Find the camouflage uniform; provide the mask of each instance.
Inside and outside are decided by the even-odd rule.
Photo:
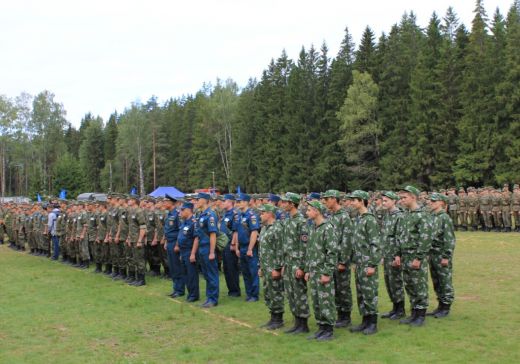
[[[336,319],[335,294],[334,286],[331,281],[327,284],[323,284],[319,281],[322,275],[329,276],[332,281],[333,274],[336,269],[338,258],[338,238],[333,226],[330,222],[326,221],[314,227],[311,231],[307,245],[305,273],[309,273],[309,279],[314,313],[316,320],[319,325],[323,325],[334,326]]]
[[[506,232],[510,232],[512,224],[511,223],[511,203],[512,201],[511,194],[507,192],[502,194],[501,204],[501,208],[503,223],[505,233]]]
[[[160,257],[160,262],[163,267],[165,276],[169,278],[169,272],[167,251],[164,247],[164,244],[160,244],[163,240],[164,236],[164,224],[168,211],[166,210],[155,210],[155,217],[156,235]]]
[[[452,221],[445,211],[441,211],[433,214],[433,234],[432,244],[429,255],[429,265],[433,286],[439,302],[450,306],[454,299],[454,291],[452,283],[452,267],[453,253],[455,246],[455,235]],[[445,267],[441,265],[441,259],[448,259],[448,266]]]
[[[113,273],[112,276],[115,277],[119,272],[120,264],[119,247],[120,244],[116,244],[114,240],[116,236],[119,225],[118,207],[113,207],[109,209],[107,216],[107,231],[109,243],[109,251],[110,263],[112,266]]]
[[[403,271],[402,266],[396,267],[392,266],[392,262],[396,256],[401,256],[401,249],[400,245],[403,234],[403,220],[404,214],[400,209],[396,208],[395,210],[391,211],[386,215],[383,223],[382,236],[382,250],[384,261],[384,276],[386,288],[391,301],[395,304],[404,303],[404,294]]]
[[[431,246],[431,238],[432,228],[430,218],[420,207],[404,214],[403,221],[403,225],[404,237],[401,246],[402,257],[401,262],[403,269],[403,277],[406,291],[409,297],[412,310],[426,310],[428,306],[428,278],[427,267],[428,263],[426,258]],[[419,269],[412,269],[412,263],[414,259],[418,259],[421,263]]]
[[[462,230],[467,230],[467,203],[468,198],[464,190],[463,189],[459,191],[458,206],[458,220],[454,220],[454,221],[458,221],[458,223]]]
[[[458,217],[459,203],[459,199],[457,195],[453,193],[447,196],[448,198],[448,208],[449,214],[455,224],[455,226],[458,226],[457,221]]]
[[[129,209],[128,230],[128,239],[132,248],[131,258],[129,262],[129,269],[136,272],[139,275],[144,275],[146,271],[145,251],[146,239],[146,233],[143,239],[141,248],[137,246],[140,230],[146,230],[146,219],[144,211],[141,208],[138,207]]]
[[[514,218],[515,230],[516,232],[520,232],[520,190],[515,190],[512,195],[511,200],[511,206],[512,214]]]
[[[265,303],[271,313],[279,314],[284,312],[284,297],[283,295],[284,289],[282,277],[276,280],[271,277],[271,272],[275,270],[281,272],[283,264],[282,237],[283,229],[281,221],[277,221],[272,224],[264,226],[261,231],[259,241],[259,255],[260,265],[263,275],[263,283]]]
[[[298,269],[305,271],[306,252],[307,248],[309,233],[309,228],[306,220],[299,211],[293,216],[287,216],[283,223],[284,233],[284,242],[282,246],[283,252],[284,275],[283,276],[285,289],[290,308],[293,315],[298,318],[308,318],[310,314],[309,310],[307,288],[307,284],[303,278],[297,279],[295,275]]]
[[[357,299],[359,312],[362,316],[377,315],[378,295],[378,265],[381,258],[380,243],[380,235],[378,223],[376,217],[372,214],[367,212],[360,215],[355,222],[352,240],[353,246],[353,261],[355,265],[355,276]],[[375,268],[375,273],[368,277],[366,273],[367,268]]]
[[[495,231],[499,231],[502,229],[503,225],[502,213],[501,209],[502,201],[502,196],[499,196],[495,193],[492,197],[492,212],[493,220]]]
[[[159,248],[162,247],[158,244],[152,247],[152,242],[155,236],[156,228],[156,217],[155,210],[147,209],[144,212],[146,223],[147,232],[145,238],[146,243],[145,246],[145,254],[146,262],[148,262],[151,271],[156,275],[160,275],[160,268],[161,260]]]
[[[56,235],[59,241],[59,246],[61,254],[64,260],[68,253],[66,241],[65,237],[66,223],[67,216],[66,215],[66,211],[61,211],[63,212],[60,212],[56,219]]]
[[[485,230],[489,231],[493,228],[493,224],[491,214],[491,210],[492,206],[491,201],[492,197],[486,192],[484,192],[479,198],[479,200],[480,210],[484,220]]]
[[[352,221],[346,211],[341,208],[340,210],[333,212],[329,219],[329,220],[335,229],[338,240],[339,247],[338,256],[338,264],[342,264],[346,267],[346,271],[340,272],[337,268],[334,272],[335,298],[336,307],[338,315],[338,319],[342,319],[346,315],[345,319],[349,321],[352,308],[351,272],[350,270],[352,251],[352,238],[353,226]]]
[[[102,260],[102,242],[96,242],[98,236],[97,217],[97,212],[88,212],[87,229],[88,240],[89,248],[93,261],[97,264],[101,264]]]
[[[467,221],[469,226],[471,226],[472,231],[478,230],[479,220],[478,214],[479,206],[479,200],[477,196],[474,192],[475,191],[473,188],[468,192],[470,192],[467,197],[466,201],[467,213]]]
[[[97,213],[96,219],[97,231],[97,235],[96,240],[98,241],[97,245],[99,245],[99,255],[97,263],[101,264],[110,265],[110,245],[104,241],[106,236],[108,226],[107,223],[107,217],[108,215],[106,211],[101,211]]]
[[[127,268],[129,276],[130,273],[135,274],[134,270],[129,265],[129,261],[131,258],[132,249],[126,243],[128,236],[129,214],[126,207],[119,207],[118,211],[119,233],[118,256],[118,265],[123,276],[127,276]]]
[[[80,260],[84,262],[84,263],[90,261],[89,245],[88,247],[89,241],[88,230],[89,218],[89,214],[86,210],[82,210],[84,211],[79,212],[77,219],[76,237],[79,244],[78,249],[79,254],[78,255]],[[81,236],[84,227],[88,227],[82,239]]]

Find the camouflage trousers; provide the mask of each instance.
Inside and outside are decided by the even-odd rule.
[[[406,252],[402,254],[401,263],[403,270],[403,276],[406,292],[409,296],[411,309],[428,309],[428,274],[427,269],[428,263],[426,258],[422,260],[419,269],[412,269],[412,263],[415,257],[415,254]]]
[[[59,238],[59,244],[60,252],[63,257],[68,256],[68,244],[67,240],[64,235],[60,235]]]
[[[495,228],[501,228],[503,225],[502,216],[502,212],[498,210],[494,210],[493,212],[492,210],[493,219],[493,223]]]
[[[79,259],[86,261],[90,260],[89,243],[88,238],[85,237],[85,238],[79,241]]]
[[[369,277],[366,273],[367,265],[356,265],[355,270],[355,277],[356,289],[358,308],[361,316],[373,315],[377,315],[378,311],[378,285],[379,281],[378,274],[378,267],[375,268],[375,273]]]
[[[386,256],[384,259],[384,277],[386,289],[390,299],[393,303],[397,303],[404,302],[404,292],[403,271],[402,267],[393,267],[392,264],[394,257],[390,256]]]
[[[347,269],[343,272],[339,272],[337,269],[334,273],[335,301],[337,312],[348,313],[352,312],[352,299],[351,280],[350,261],[346,265]]]
[[[282,278],[276,280],[272,279],[270,272],[263,271],[264,275],[263,284],[264,295],[265,303],[271,314],[272,313],[284,313],[284,286]]]
[[[430,273],[435,293],[439,302],[442,303],[451,305],[454,300],[454,290],[452,282],[452,260],[450,259],[447,267],[441,265],[442,256],[439,251],[432,250],[428,259],[429,263]]]
[[[479,220],[478,215],[476,210],[471,211],[471,210],[467,212],[468,218],[468,226],[474,227],[479,225]]]
[[[28,244],[30,249],[35,249],[37,248],[36,243],[34,238],[34,234],[33,232],[29,232],[28,237]]]
[[[155,266],[160,266],[162,261],[161,256],[161,252],[160,250],[164,247],[158,243],[154,246],[151,245],[151,242],[148,242],[146,246],[146,259],[150,267]]]
[[[123,267],[128,269],[129,272],[134,272],[135,270],[133,260],[133,250],[131,245],[129,246],[125,243],[127,242],[122,242],[123,246],[123,250],[122,265]]]
[[[119,265],[119,244],[115,244],[113,241],[108,244],[109,245],[108,250],[109,248],[109,259],[108,263],[113,265],[112,266],[118,269]]]
[[[491,211],[481,211],[481,213],[483,217],[485,226],[488,228],[492,228],[493,227],[492,216]]]
[[[118,244],[114,243],[117,252],[115,256],[116,257],[114,261],[116,262],[115,264],[122,270],[126,271],[127,267],[127,263],[126,256],[127,247],[124,241],[120,241]]]
[[[458,210],[458,224],[463,227],[467,227],[467,212],[465,211]],[[456,221],[457,220],[454,220],[454,225]]]
[[[78,253],[78,249],[77,240],[73,239],[68,242],[68,253],[69,257],[74,258],[76,258]]]
[[[104,264],[111,264],[110,251],[110,247],[112,244],[107,243],[103,242],[102,245],[102,259],[101,263]]]
[[[515,210],[515,208],[513,208],[512,215],[513,216],[515,229],[518,229],[519,227],[520,221],[520,210]]]
[[[503,225],[505,228],[509,228],[512,226],[511,217],[511,212],[510,208],[506,208],[508,207],[502,209],[502,213]]]
[[[19,233],[18,236],[18,238],[16,242],[17,247],[25,249],[26,242],[26,238],[24,233]]]
[[[320,279],[321,275],[311,271],[309,280],[314,314],[317,324],[334,326],[336,319],[335,292],[334,285],[332,281],[327,284],[320,283]]]
[[[133,242],[131,243],[132,249],[132,257],[131,262],[129,265],[130,270],[134,272],[134,269],[137,274],[145,274],[146,270],[145,249],[145,243],[142,244],[141,247],[137,247],[137,243]]]
[[[295,317],[306,318],[310,316],[308,300],[307,283],[303,278],[298,279],[294,276],[298,267],[286,265],[284,268],[284,276],[283,274],[284,287],[291,312]]]
[[[450,216],[452,220],[454,225],[456,226],[460,225],[458,223],[458,219],[459,213],[458,215],[458,210],[449,210],[449,216]]]
[[[105,245],[101,242],[94,242],[93,249],[93,254],[94,262],[97,264],[101,264],[103,261],[103,245]]]

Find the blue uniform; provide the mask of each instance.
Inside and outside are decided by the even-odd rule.
[[[210,234],[213,233],[218,234],[218,229],[217,225],[218,221],[216,214],[211,208],[208,208],[197,217],[196,235],[199,239],[198,260],[200,262],[202,272],[206,281],[206,303],[209,302],[218,305],[219,289],[218,263],[217,260],[215,251],[215,259],[211,260],[209,259],[210,247]]]
[[[220,223],[220,232],[225,234],[228,238],[228,243],[223,251],[223,269],[229,296],[235,297],[239,297],[241,294],[239,282],[239,260],[236,255],[235,251],[231,251],[231,243],[233,232],[233,223],[235,215],[239,213],[234,207],[233,209],[226,211]]]
[[[180,253],[176,253],[174,250],[175,245],[177,242],[181,222],[179,216],[179,209],[174,209],[168,213],[164,225],[164,235],[167,241],[168,264],[170,269],[170,274],[173,284],[173,293],[177,296],[182,296],[185,292],[185,283],[181,261]]]
[[[249,209],[244,212],[235,215],[233,223],[233,231],[237,232],[240,252],[240,264],[246,290],[247,300],[257,301],[259,296],[258,258],[258,249],[256,244],[252,252],[253,256],[251,257],[247,256],[247,252],[250,240],[251,232],[260,230],[260,225],[259,218],[252,209]]]
[[[184,221],[181,225],[177,240],[180,250],[181,262],[183,278],[186,284],[188,292],[187,300],[191,302],[198,300],[200,295],[199,286],[199,279],[198,275],[197,264],[189,262],[195,236],[195,226],[196,222],[195,217]]]

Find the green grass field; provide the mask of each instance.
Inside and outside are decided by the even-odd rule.
[[[171,291],[171,283],[161,279],[149,279],[146,287],[134,288],[88,271],[83,271],[46,259],[12,251],[4,245],[0,246],[0,363],[184,363],[203,362],[226,363],[238,362],[283,363],[329,363],[352,362],[410,363],[435,362],[483,362],[520,363],[520,315],[518,302],[520,298],[520,234],[476,233],[458,233],[454,267],[456,300],[449,317],[443,320],[428,318],[425,327],[414,328],[379,319],[379,333],[369,337],[359,334],[352,334],[344,329],[335,331],[336,340],[324,343],[307,341],[305,336],[286,335],[279,331],[273,333],[257,328],[269,318],[263,302],[245,303],[243,298],[221,297],[219,306],[208,311],[180,300],[173,300],[165,296]],[[391,307],[380,274],[380,312],[387,311]],[[353,319],[356,324],[361,320],[356,309]],[[435,297],[431,294],[431,307],[436,306]],[[286,313],[286,327],[293,322]],[[316,329],[311,316],[312,330]],[[220,292],[226,292],[223,283]]]

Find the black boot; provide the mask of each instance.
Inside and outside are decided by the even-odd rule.
[[[351,325],[351,321],[350,312],[343,312],[339,311],[338,314],[338,318],[335,324],[335,327],[338,328],[343,328],[347,327]]]
[[[402,324],[409,324],[413,321],[414,321],[417,315],[416,309],[412,309],[411,311],[411,315],[409,317],[401,319],[399,322]]]
[[[318,324],[318,330],[312,335],[308,336],[307,339],[310,340],[316,339],[323,334],[323,333],[325,329],[325,325]]]
[[[119,276],[119,268],[116,266],[114,266],[112,272],[113,273],[109,276],[113,279],[118,276]]]
[[[287,334],[291,334],[293,333],[299,328],[300,324],[300,318],[295,316],[294,319],[294,326],[289,329],[285,331],[283,332]]]
[[[132,285],[137,287],[146,285],[145,278],[145,274],[136,274],[137,277],[134,283],[129,283]]]
[[[410,322],[410,326],[418,327],[423,325],[425,320],[426,313],[426,309],[418,309],[420,310],[416,310],[416,318],[412,321]]]
[[[360,325],[354,326],[349,329],[351,333],[362,332],[368,325],[369,316],[365,316],[367,315],[363,316],[362,322]]]
[[[261,328],[266,328],[268,327],[273,323],[274,317],[275,314],[272,312],[270,313],[270,317],[269,321],[268,321],[264,324],[259,327]]]
[[[403,300],[402,302],[398,302],[397,304],[395,313],[390,318],[390,320],[398,320],[404,317],[405,317],[405,304]]]
[[[363,331],[363,334],[367,335],[371,335],[377,333],[377,315],[373,314],[375,315],[369,315],[368,322],[366,327]]]
[[[81,269],[88,269],[90,265],[90,261],[89,260],[85,260],[84,262],[83,260],[83,267],[82,265]]]
[[[267,329],[270,330],[275,330],[280,328],[284,326],[283,315],[283,313],[276,313],[275,312],[274,317],[270,325],[267,326]]]
[[[308,318],[298,318],[299,320],[299,327],[292,333],[294,334],[307,333],[310,331],[308,325]]]
[[[115,280],[121,280],[126,281],[127,277],[126,270],[126,268],[119,268],[119,275],[113,278]]]
[[[98,263],[96,263],[96,268],[94,272],[95,273],[102,273],[102,264]]]
[[[103,273],[106,275],[111,275],[112,273],[112,265],[110,264],[106,264],[105,267],[105,271]]]
[[[133,283],[136,279],[135,275],[135,271],[130,271],[129,269],[127,277],[125,280],[125,282],[129,284]]]
[[[426,316],[434,316],[441,310],[442,304],[440,301],[437,308],[431,312],[426,313]]]
[[[333,326],[331,325],[323,325],[323,330],[322,334],[317,337],[316,340],[321,341],[329,341],[333,339],[334,339],[333,332]]]
[[[386,313],[381,315],[382,320],[383,319],[392,317],[396,312],[398,304],[394,303],[393,302],[393,306],[392,310]]]
[[[445,304],[441,303],[440,306],[441,306],[437,313],[433,316],[436,318],[443,318],[449,315],[450,309],[451,304]]]

